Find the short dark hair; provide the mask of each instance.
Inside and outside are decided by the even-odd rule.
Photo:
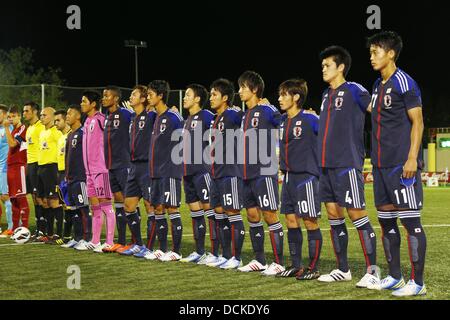
[[[234,86],[232,82],[226,79],[221,78],[216,80],[211,84],[210,88],[211,90],[213,89],[221,93],[222,97],[227,96],[228,98],[227,102],[228,106],[232,106],[233,104],[234,99],[235,95],[235,91]]]
[[[54,114],[54,116],[61,115],[64,120],[66,119],[67,111],[65,110],[57,110]]]
[[[144,103],[142,104],[146,107],[148,104],[147,98],[148,92],[148,88],[145,86],[141,85],[137,85],[131,90],[138,90],[140,92],[141,98],[144,97],[145,99]]]
[[[20,111],[18,107],[14,105],[10,107],[8,111],[9,113],[13,113],[20,114]]]
[[[205,106],[208,99],[208,93],[207,89],[203,86],[198,84],[191,84],[187,86],[186,89],[191,89],[194,93],[195,97],[199,97],[200,99],[199,104],[202,109]]]
[[[238,78],[238,83],[240,87],[247,86],[251,91],[256,90],[256,94],[258,98],[262,98],[264,93],[265,85],[263,80],[261,76],[257,73],[253,71],[246,71]]]
[[[292,96],[293,96],[297,94],[301,97],[297,103],[298,107],[302,108],[306,100],[308,93],[308,89],[307,82],[303,79],[291,79],[282,83],[279,87],[279,92],[282,93],[287,93]]]
[[[344,77],[346,77],[348,73],[351,68],[352,60],[350,53],[344,48],[340,46],[330,46],[323,50],[319,55],[320,60],[322,61],[327,58],[332,57],[338,68],[341,64],[344,64],[345,68],[344,69]]]
[[[383,31],[372,36],[367,39],[367,45],[368,49],[372,45],[378,46],[382,48],[387,52],[391,50],[395,51],[395,56],[394,61],[396,61],[399,57],[403,47],[403,42],[401,37],[396,32],[392,31]]]
[[[148,85],[148,89],[153,91],[158,95],[162,95],[162,99],[166,105],[168,101],[170,90],[170,86],[168,82],[164,80],[154,80]]]
[[[40,111],[40,106],[36,103],[32,101],[28,101],[23,105],[26,106],[30,106],[32,109],[32,111],[37,111],[38,115]]]
[[[87,90],[83,92],[82,95],[83,96],[87,98],[91,104],[94,102],[96,102],[96,109],[99,110],[100,106],[100,101],[101,97],[99,93],[97,91],[91,90]]]
[[[115,96],[116,95],[120,100],[122,97],[121,91],[119,87],[115,86],[108,86],[103,90],[107,90],[113,92]]]
[[[85,114],[83,114],[80,104],[73,104],[69,105],[68,109],[72,109],[76,111],[80,114],[80,120],[81,124],[84,124],[85,119],[87,118]]]
[[[5,113],[9,112],[8,111],[8,107],[6,105],[2,104],[0,104],[0,110],[4,112]]]

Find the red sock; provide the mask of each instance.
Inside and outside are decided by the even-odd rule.
[[[29,227],[29,216],[30,212],[28,202],[26,198],[27,197],[21,197],[17,199],[19,204],[20,212],[20,218],[23,226],[27,228]]]
[[[13,229],[14,230],[19,227],[20,217],[20,210],[18,204],[17,198],[11,198],[12,208]]]

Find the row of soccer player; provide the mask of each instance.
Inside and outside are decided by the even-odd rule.
[[[69,107],[66,120],[73,130],[67,138],[66,159],[67,202],[77,209],[71,214],[76,238],[65,245],[80,250],[93,250],[97,252],[116,252],[152,260],[197,262],[228,269],[236,268],[242,272],[259,271],[266,275],[295,276],[299,279],[317,279],[324,282],[347,281],[352,279],[347,260],[348,234],[345,223],[344,208],[358,231],[368,271],[356,286],[371,289],[397,289],[392,293],[398,296],[426,294],[423,280],[426,240],[420,219],[423,198],[420,180],[420,145],[423,127],[420,91],[415,81],[395,65],[403,44],[394,32],[384,32],[369,39],[372,67],[382,75],[374,85],[372,97],[360,84],[344,80],[351,66],[350,54],[342,47],[330,47],[321,52],[323,79],[329,86],[323,94],[320,118],[302,108],[308,91],[304,80],[288,80],[280,86],[279,106],[287,113],[282,116],[276,108],[263,99],[264,82],[257,73],[247,71],[239,79],[240,97],[247,107],[245,114],[232,107],[233,87],[228,80],[220,79],[211,84],[210,103],[216,115],[202,109],[208,95],[200,85],[188,86],[184,100],[189,116],[186,121],[167,107],[168,82],[152,81],[148,87],[136,86],[129,100],[135,115],[119,106],[120,94],[116,88],[106,88],[102,102],[96,92],[85,92],[80,106]],[[389,275],[380,281],[376,261],[376,236],[365,210],[364,186],[361,172],[364,158],[363,129],[365,112],[371,112],[373,128],[371,157],[373,166],[375,202],[382,230],[383,243],[389,267]],[[284,235],[278,214],[277,173],[270,171],[260,149],[270,147],[259,142],[252,146],[247,136],[252,132],[267,134],[266,141],[272,141],[273,128],[280,131],[280,168],[284,173],[280,212],[286,215],[289,248],[293,265],[286,269],[283,265],[283,249]],[[217,136],[224,142],[220,157],[213,148],[211,166],[196,163],[195,153],[183,154],[183,164],[173,161],[173,151],[180,146],[172,137],[177,130],[183,129],[183,135],[194,136],[197,129],[204,132],[211,127],[216,131],[212,136],[213,145]],[[319,276],[318,267],[322,238],[317,219],[320,215],[320,201],[325,204],[331,228],[331,239],[338,267],[329,274]],[[182,226],[180,212],[182,177],[186,197],[191,213],[196,250],[184,260],[181,255]],[[398,216],[407,231],[412,270],[410,281],[405,285],[400,268],[400,233],[397,223]],[[246,208],[255,259],[243,267],[240,255],[245,234],[241,213],[242,206]],[[303,267],[301,259],[302,238],[300,219],[304,221],[307,230],[310,255],[309,267]],[[275,261],[269,266],[265,263],[263,217],[268,226]],[[140,231],[140,215],[137,209],[140,198],[144,199],[147,215],[147,243],[144,247]],[[242,149],[228,150],[227,135],[227,130],[242,131]],[[207,218],[212,242],[211,253],[207,256],[204,245]],[[107,222],[106,243],[100,243],[103,213]],[[185,139],[182,150],[196,150],[195,139]],[[127,223],[132,232],[134,244],[129,247],[125,244]],[[168,225],[165,212],[171,221],[172,249],[167,248]],[[235,157],[234,162],[214,162],[215,158],[225,159],[230,152]],[[89,204],[92,211],[92,240],[89,234]],[[117,244],[113,244],[116,216],[119,235]],[[101,104],[109,110],[106,116],[97,111]],[[243,164],[238,166],[238,154],[243,154]],[[159,241],[159,250],[153,250],[156,237]],[[82,128],[81,123],[82,114],[88,115]],[[111,201],[113,197],[116,209],[115,216]],[[203,142],[202,152],[209,142]]]

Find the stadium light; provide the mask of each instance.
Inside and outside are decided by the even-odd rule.
[[[131,40],[126,40],[124,44],[125,44],[125,47],[134,48],[135,52],[135,80],[137,86],[139,81],[138,72],[138,48],[147,48],[147,42],[143,41]]]

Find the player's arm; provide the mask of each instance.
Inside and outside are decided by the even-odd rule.
[[[403,177],[410,179],[414,177],[417,171],[417,160],[422,140],[423,132],[424,128],[422,110],[421,106],[407,110],[408,116],[412,123],[411,134],[411,144],[408,156],[408,159],[403,168]]]
[[[368,113],[371,113],[372,111],[372,102],[371,102],[368,107],[367,110]]]
[[[4,129],[5,127],[5,133],[9,147],[12,148],[13,148],[19,145],[19,143],[11,134],[11,132],[9,128],[10,124],[8,120],[6,118],[5,121],[3,123]]]

